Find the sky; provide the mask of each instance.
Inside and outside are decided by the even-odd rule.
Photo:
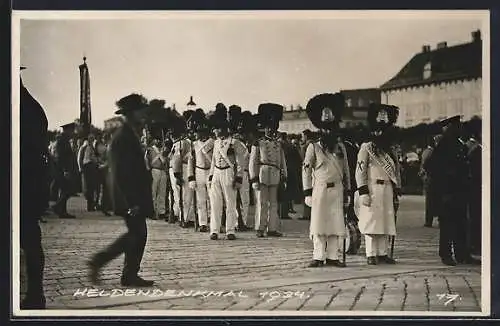
[[[435,49],[437,43],[447,41],[449,46],[470,41],[472,31],[482,28],[482,22],[475,15],[442,17],[418,16],[403,19],[396,14],[381,19],[374,15],[356,19],[337,18],[325,19],[274,19],[218,18],[182,19],[182,16],[166,19],[21,20],[20,45],[20,64],[29,67],[22,72],[23,82],[45,109],[51,130],[79,117],[79,67],[86,55],[90,74],[92,124],[103,128],[104,120],[114,116],[115,101],[133,92],[142,94],[149,99],[157,98],[164,99],[168,105],[175,103],[178,110],[183,111],[191,95],[202,109],[212,110],[217,102],[240,105],[243,109],[255,112],[258,105],[264,102],[276,102],[286,106],[304,104],[316,94],[341,90],[378,87],[391,78],[426,44]]]

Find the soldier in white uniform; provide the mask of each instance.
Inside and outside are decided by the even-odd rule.
[[[229,127],[227,119],[227,109],[222,103],[218,103],[212,117],[213,121],[212,124],[217,138],[215,140],[209,177],[209,192],[211,207],[211,213],[210,228],[212,240],[217,240],[220,229],[224,204],[226,208],[226,232],[228,241],[236,239],[235,232],[237,224],[237,205],[236,207],[237,190],[241,188],[244,165],[245,148],[241,147],[242,143],[229,136]]]
[[[208,232],[209,201],[208,194],[208,180],[212,158],[214,143],[214,139],[210,138],[208,122],[204,113],[201,109],[195,111],[192,117],[193,123],[194,124],[193,129],[197,135],[192,147],[193,153],[188,163],[188,171],[191,173],[188,179],[190,188],[195,191],[197,205],[198,221],[200,227],[199,232]]]
[[[359,228],[365,239],[367,262],[370,266],[379,263],[395,264],[395,260],[388,256],[389,238],[396,235],[395,214],[399,204],[399,197],[401,187],[400,168],[396,153],[391,146],[391,136],[394,124],[397,120],[399,109],[394,106],[379,104],[371,104],[368,115],[368,121],[372,136],[372,140],[361,145],[358,155],[356,171],[356,181],[358,188],[355,199],[358,208]]]
[[[174,200],[174,215],[180,217],[180,200],[182,200],[183,207],[183,220],[180,221],[180,226],[184,228],[194,226],[193,192],[191,188],[188,187],[188,176],[189,178],[188,164],[191,154],[191,141],[185,136],[186,132],[186,121],[185,117],[177,117],[176,121],[173,124],[174,129],[172,130],[173,144],[170,156],[170,178],[173,190]],[[180,197],[181,194],[180,187],[182,187],[182,199]]]
[[[230,132],[234,142],[238,144],[238,148],[242,148],[242,185],[237,191],[237,203],[238,217],[237,230],[241,232],[248,230],[247,223],[249,204],[249,185],[248,168],[249,156],[250,154],[247,147],[244,142],[243,135],[246,121],[243,117],[247,117],[247,113],[243,114],[241,107],[232,104],[229,108],[228,116]]]
[[[313,125],[320,130],[320,140],[309,144],[306,150],[302,172],[305,202],[311,209],[310,236],[313,242],[313,260],[308,267],[321,267],[325,265],[340,267],[346,266],[344,261],[340,261],[339,256],[345,249],[342,245],[346,232],[344,210],[349,203],[350,185],[350,176],[346,149],[343,143],[338,140],[338,128],[344,104],[344,98],[339,92],[335,94],[321,94],[314,97],[307,103],[306,112]]]
[[[250,181],[254,190],[256,191],[256,214],[255,229],[257,232],[257,237],[263,237],[266,230],[268,236],[279,237],[283,235],[278,231],[279,226],[278,205],[278,187],[282,181],[286,183],[287,173],[286,163],[283,149],[277,135],[277,130],[283,114],[283,106],[272,103],[265,103],[258,106],[258,111],[260,122],[265,129],[265,136],[257,140],[253,145],[251,149],[249,168]]]

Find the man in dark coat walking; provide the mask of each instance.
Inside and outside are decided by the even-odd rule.
[[[40,104],[35,100],[24,86],[21,79],[20,96],[20,201],[20,245],[25,257],[27,276],[27,290],[25,298],[21,303],[21,309],[45,309],[46,302],[43,289],[44,254],[42,246],[41,230],[39,225],[39,221],[45,210],[49,197],[48,187],[42,187],[47,183],[49,175],[47,137],[48,122],[44,111]]]
[[[146,167],[144,159],[144,154],[140,141],[140,134],[144,125],[144,110],[147,106],[147,101],[142,95],[132,94],[121,99],[116,103],[120,109],[115,113],[124,115],[124,123],[115,133],[110,145],[108,162],[110,178],[111,197],[115,214],[124,218],[128,231],[120,237],[103,251],[96,254],[89,263],[91,281],[95,284],[99,283],[99,272],[102,267],[121,254],[125,252],[125,260],[121,280],[121,286],[153,286],[153,281],[145,280],[138,276],[147,238],[147,228],[146,219],[154,214],[151,188],[152,184],[151,176]]]

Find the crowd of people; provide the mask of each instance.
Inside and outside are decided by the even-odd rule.
[[[21,207],[27,207],[26,202],[36,197],[40,204],[35,211],[21,210],[22,222],[27,214],[31,216],[29,227],[22,223],[22,240],[23,248],[27,254],[29,287],[24,307],[45,307],[40,276],[43,280],[43,253],[38,222],[46,210],[50,197],[56,202],[51,208],[61,218],[76,218],[67,212],[67,200],[80,190],[85,195],[88,211],[100,210],[106,215],[114,214],[123,217],[128,231],[91,258],[88,263],[90,280],[99,285],[101,268],[121,254],[125,253],[125,262],[121,279],[122,286],[152,286],[153,282],[138,276],[147,238],[147,218],[158,219],[207,234],[207,240],[217,241],[222,235],[228,240],[235,240],[238,233],[253,230],[257,237],[282,237],[280,219],[287,219],[293,211],[293,202],[305,205],[302,219],[310,220],[309,234],[313,244],[313,258],[308,267],[346,266],[346,240],[356,231],[364,236],[366,258],[369,265],[394,264],[393,248],[396,231],[396,218],[402,186],[400,157],[391,136],[400,110],[392,105],[372,104],[368,116],[370,137],[358,142],[339,127],[345,102],[341,94],[319,94],[308,101],[306,113],[318,132],[304,131],[300,138],[277,132],[284,108],[274,103],[262,103],[254,115],[236,105],[226,106],[220,102],[209,114],[192,105],[181,115],[171,114],[168,125],[145,133],[147,100],[141,95],[133,94],[118,100],[116,113],[123,116],[123,124],[112,135],[101,137],[90,134],[79,141],[75,139],[75,123],[62,126],[63,132],[48,147],[46,124],[32,141],[39,145],[33,150],[41,156],[29,163],[40,161],[39,170],[48,171],[52,165],[51,178],[44,172],[37,177],[48,184],[46,192],[41,186],[37,193],[21,193]],[[426,227],[435,216],[440,220],[440,258],[447,265],[481,263],[470,255],[480,249],[481,202],[480,143],[471,136],[469,151],[459,136],[460,117],[454,117],[441,122],[442,132],[434,145],[423,153],[420,174],[426,181]],[[21,108],[39,105],[23,87],[26,96]],[[251,217],[249,207],[253,203],[256,213]],[[20,189],[30,188],[25,181]],[[21,174],[29,170],[21,165]]]

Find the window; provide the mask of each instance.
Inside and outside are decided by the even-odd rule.
[[[427,79],[431,77],[432,72],[431,69],[431,63],[429,62],[425,64],[423,74],[423,79]]]

